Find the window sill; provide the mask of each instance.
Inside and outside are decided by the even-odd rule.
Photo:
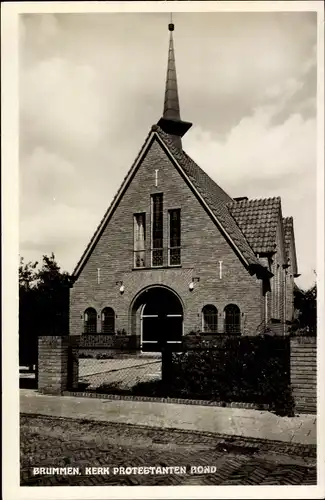
[[[180,268],[182,267],[181,263],[180,265],[175,265],[161,266],[135,267],[132,268],[133,271],[149,270],[153,270],[168,269]]]

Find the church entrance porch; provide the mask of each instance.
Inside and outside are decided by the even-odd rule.
[[[183,307],[179,298],[171,289],[160,286],[154,286],[145,290],[138,295],[133,303],[131,315],[132,319],[132,333],[140,337],[140,348],[143,353],[148,353],[161,352],[166,346],[175,351],[182,341],[183,331]]]

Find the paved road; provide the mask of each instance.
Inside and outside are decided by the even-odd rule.
[[[228,439],[205,433],[177,430],[157,429],[101,422],[94,422],[63,418],[27,415],[21,415],[21,485],[37,485],[41,486],[54,485],[172,485],[316,485],[316,466],[315,449],[307,446],[284,444],[240,438]],[[147,467],[186,467],[186,474],[142,474],[120,475],[107,474],[85,475],[87,467],[133,467]],[[80,475],[33,475],[32,467],[79,467]],[[191,474],[189,472],[192,466],[215,466],[215,472]]]

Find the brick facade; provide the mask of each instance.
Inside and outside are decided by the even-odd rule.
[[[95,307],[98,318],[97,331],[100,332],[100,311],[107,306],[113,308],[116,314],[115,325],[116,330],[125,329],[128,334],[134,334],[131,316],[132,304],[136,296],[147,287],[161,285],[169,288],[177,294],[183,306],[184,318],[184,334],[201,327],[201,310],[205,304],[214,304],[218,310],[218,331],[223,332],[223,308],[230,303],[237,304],[241,312],[242,333],[247,335],[254,334],[263,319],[261,281],[249,273],[230,245],[161,147],[158,142],[154,141],[108,223],[71,290],[70,297],[70,334],[77,335],[82,334],[83,324],[83,313],[87,307]],[[155,269],[133,269],[133,213],[145,212],[147,232],[146,245],[146,258],[150,259],[150,211],[151,195],[162,192],[164,197],[164,267]],[[167,267],[167,253],[168,209],[181,208],[181,226],[182,250],[181,267]],[[195,282],[194,291],[188,289],[193,277],[198,277],[200,282]],[[119,282],[123,282],[125,290],[122,295],[119,290]],[[155,187],[155,169],[159,169],[157,187]],[[222,277],[219,276],[219,261],[222,261]],[[100,283],[97,282],[97,271],[100,267]]]

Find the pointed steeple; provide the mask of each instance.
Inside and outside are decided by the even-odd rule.
[[[174,49],[173,38],[174,24],[171,22],[168,27],[170,34],[167,71],[165,93],[163,116],[159,120],[158,124],[164,131],[172,136],[176,145],[181,148],[181,138],[188,130],[192,125],[191,123],[181,120],[178,93],[177,79],[176,70]]]

